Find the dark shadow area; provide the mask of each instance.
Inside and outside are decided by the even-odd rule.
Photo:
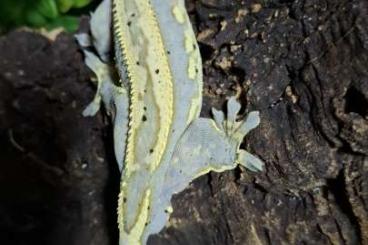
[[[368,115],[368,99],[366,98],[365,97],[363,93],[358,90],[353,86],[350,86],[345,96],[346,105],[345,106],[345,112],[347,113],[354,112],[358,114],[364,118]]]

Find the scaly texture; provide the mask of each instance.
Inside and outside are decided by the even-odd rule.
[[[147,221],[147,210],[149,203],[149,186],[137,183],[138,190],[132,191],[128,182],[140,182],[144,179],[148,180],[151,172],[159,165],[166,147],[173,114],[173,81],[161,35],[154,13],[148,1],[114,1],[113,18],[115,37],[115,44],[118,60],[117,65],[120,71],[124,71],[128,78],[128,84],[130,96],[130,105],[128,135],[126,153],[124,163],[125,167],[121,185],[121,193],[119,197],[119,209],[118,207],[120,229],[130,234],[129,238],[131,244],[142,232],[142,228]],[[139,205],[128,205],[131,202]]]
[[[130,106],[127,155],[125,161],[126,165],[125,170],[128,176],[141,167],[149,165],[151,170],[155,169],[159,163],[164,152],[172,120],[173,110],[173,81],[165,49],[156,18],[148,0],[140,1],[114,1],[113,14],[113,19],[118,61],[117,65],[120,69],[125,71],[128,78],[130,94]],[[146,151],[150,151],[150,158],[145,158],[148,154],[141,148],[139,152],[135,149],[140,136],[138,131],[142,130],[146,134],[145,129],[151,126],[146,126],[147,120],[151,123],[156,123],[156,128],[146,140],[152,141],[150,149],[148,144]],[[148,118],[146,111],[148,106],[152,107],[156,106],[157,114],[154,118]],[[142,159],[137,155],[143,155],[146,156]]]
[[[257,158],[239,148],[245,134],[259,124],[259,113],[250,113],[246,121],[236,121],[236,115],[241,107],[234,97],[228,101],[228,112],[226,116],[221,112],[214,111],[215,120],[199,118],[202,101],[202,66],[198,45],[182,0],[114,0],[112,10],[116,65],[121,82],[118,86],[113,85],[112,77],[108,71],[107,66],[91,53],[85,50],[86,63],[97,75],[99,82],[97,99],[101,97],[104,102],[115,105],[114,136],[116,158],[122,169],[121,191],[119,196],[118,215],[120,234],[120,244],[145,244],[151,234],[157,233],[165,226],[172,210],[170,202],[172,195],[181,191],[195,178],[211,171],[219,172],[234,168],[238,163],[254,171],[262,169],[263,163]],[[95,37],[106,38],[99,27],[105,23],[107,29],[109,20],[100,16],[109,16],[109,1],[106,0],[94,15],[92,23],[92,32]],[[81,44],[90,43],[87,36],[77,36]],[[108,43],[105,39],[94,43]],[[94,101],[89,108],[96,108]],[[130,98],[123,98],[128,93]]]

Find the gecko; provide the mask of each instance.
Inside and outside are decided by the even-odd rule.
[[[233,95],[227,102],[227,113],[212,108],[213,118],[201,118],[203,76],[202,69],[202,62],[198,44],[183,0],[104,0],[92,15],[90,23],[91,33],[78,33],[76,38],[84,53],[86,65],[95,73],[97,80],[97,91],[93,100],[83,112],[84,117],[96,115],[102,101],[113,121],[114,151],[121,175],[120,191],[118,205],[119,244],[124,245],[146,244],[150,235],[158,233],[165,227],[173,210],[171,206],[171,197],[183,190],[196,178],[212,171],[219,172],[234,169],[238,164],[252,171],[261,171],[264,165],[263,161],[240,147],[246,134],[260,124],[259,111],[251,111],[244,120],[237,120],[241,105]]]

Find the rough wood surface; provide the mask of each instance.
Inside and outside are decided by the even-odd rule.
[[[197,34],[203,58],[205,78],[203,116],[208,116],[211,105],[221,109],[227,96],[238,92],[243,103],[244,111],[256,109],[261,111],[261,125],[248,136],[244,147],[265,161],[267,167],[263,173],[253,174],[240,168],[220,174],[212,173],[198,179],[173,199],[174,212],[169,226],[158,235],[150,238],[149,244],[341,244],[368,244],[368,12],[368,2],[364,0],[272,0],[255,1],[204,0],[186,2]],[[83,64],[82,56],[71,35],[62,34],[53,42],[37,34],[26,32],[14,32],[0,38],[0,244],[117,244],[117,236],[115,211],[119,179],[112,153],[111,123],[103,111],[95,118],[83,118],[80,113],[93,96],[94,89],[88,80],[91,74]]]

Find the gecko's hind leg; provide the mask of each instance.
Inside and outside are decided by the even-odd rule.
[[[220,172],[227,170],[233,169],[239,164],[253,171],[258,171],[262,169],[263,163],[262,161],[244,150],[239,149],[244,137],[249,131],[257,126],[260,121],[258,112],[250,112],[245,121],[237,121],[236,118],[240,109],[240,105],[233,96],[228,102],[227,113],[226,117],[222,111],[213,110],[213,114],[214,120],[205,118],[198,118],[191,123],[178,142],[170,162],[165,166],[161,166],[155,174],[152,180],[156,186],[153,192],[154,197],[151,205],[152,211],[151,223],[146,228],[146,234],[156,233],[160,231],[167,221],[169,217],[170,203],[172,195],[181,191],[194,179],[211,171]]]
[[[214,120],[205,118],[199,118],[191,123],[177,144],[171,160],[171,165],[162,170],[165,177],[165,183],[162,188],[166,191],[169,196],[182,190],[194,179],[211,171],[221,172],[227,170],[235,168],[237,164],[241,165],[252,171],[258,171],[262,170],[264,164],[259,158],[240,148],[243,139],[246,134],[260,124],[259,112],[255,111],[249,113],[246,119],[238,121],[236,119],[240,106],[235,97],[231,97],[227,104],[227,115],[225,116],[223,112],[213,109],[213,114]]]
[[[111,48],[111,0],[104,0],[97,8],[95,12],[91,14],[91,19],[90,23],[91,35],[84,33],[75,34],[77,41],[84,52],[86,65],[96,74],[97,80],[97,89],[95,97],[91,104],[84,110],[83,115],[86,116],[92,116],[96,114],[100,107],[101,98],[103,100],[107,110],[111,112],[111,104],[113,93],[115,89],[113,81],[113,67],[108,64],[109,60],[108,59]],[[98,55],[89,50],[93,48],[96,49]]]
[[[104,63],[93,53],[87,50],[83,50],[84,52],[86,65],[95,73],[97,81],[97,89],[93,100],[86,108],[83,112],[83,116],[94,116],[98,111],[100,107],[101,101],[103,101],[107,111],[110,115],[113,110],[112,106],[113,100],[114,95],[118,88],[118,87],[114,85],[113,78],[113,73],[112,68],[108,65]]]
[[[116,160],[117,160],[120,171],[122,170],[125,153],[125,149],[128,126],[128,109],[129,104],[127,90],[123,83],[117,82],[117,78],[115,68],[109,64],[109,55],[112,47],[111,40],[111,0],[104,0],[98,7],[95,12],[91,15],[91,36],[85,33],[76,34],[75,36],[85,55],[85,63],[95,74],[97,78],[97,90],[94,99],[86,108],[83,112],[83,116],[94,116],[98,111],[103,100],[107,113],[112,115],[114,123],[114,144]],[[97,55],[91,51],[94,47],[98,55]]]
[[[84,50],[85,56],[85,63],[95,74],[97,78],[97,90],[93,101],[87,106],[83,112],[83,116],[92,116],[97,113],[101,105],[101,100],[102,100],[107,112],[112,115],[114,123],[114,142],[115,154],[119,167],[120,171],[122,170],[125,153],[126,140],[128,127],[129,100],[127,90],[123,85],[119,86],[115,85],[111,67],[102,62],[97,56],[89,51]]]

